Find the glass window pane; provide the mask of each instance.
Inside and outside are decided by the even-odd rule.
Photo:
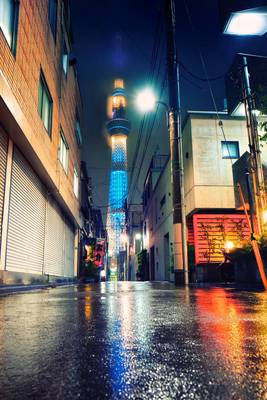
[[[66,171],[66,164],[67,160],[66,149],[65,144],[63,144],[63,166]]]
[[[74,193],[77,198],[78,198],[79,192],[79,178],[78,173],[75,167],[74,170]]]
[[[62,67],[65,75],[67,75],[68,71],[69,55],[68,49],[66,43],[65,38],[63,38],[62,53]]]
[[[67,174],[68,166],[68,150],[66,147],[66,155],[65,166],[65,170]]]
[[[239,144],[238,142],[234,142],[228,141],[230,142],[222,142],[222,157],[225,158],[239,158]]]
[[[65,147],[63,139],[62,140],[62,164],[64,167],[65,159]]]
[[[60,136],[60,142],[59,155],[59,159],[62,164],[62,139]]]
[[[64,136],[63,132],[61,132],[60,137],[60,151],[59,158],[61,163],[63,167],[67,174],[68,166],[68,148],[65,137]]]
[[[50,102],[46,92],[44,90],[43,96],[42,113],[42,119],[44,123],[44,125],[47,131],[49,131],[50,125]]]
[[[49,0],[49,21],[53,35],[56,37],[57,21],[57,0]]]
[[[0,0],[0,26],[3,32],[10,47],[12,46],[13,27],[14,15],[14,0]]]
[[[66,75],[67,75],[68,69],[68,54],[65,52],[64,51],[62,58],[62,62],[63,70],[65,74]]]
[[[51,135],[52,121],[52,102],[50,94],[45,83],[45,80],[41,72],[38,93],[38,110],[39,114],[41,117],[45,127],[49,134]]]
[[[80,123],[78,117],[76,120],[75,130],[76,138],[78,145],[79,146],[81,146],[82,142],[82,137]]]
[[[41,78],[39,82],[38,99],[38,111],[40,116],[42,117],[42,105],[43,89],[43,84]]]

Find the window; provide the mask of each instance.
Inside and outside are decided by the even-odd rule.
[[[17,25],[18,15],[18,2],[14,0],[0,0],[0,27],[9,45],[13,52],[14,54],[16,50]]]
[[[48,13],[49,23],[51,28],[52,34],[53,32],[54,39],[56,39],[57,25],[57,0],[49,0],[49,8]]]
[[[80,122],[78,114],[76,113],[75,130],[75,134],[78,146],[80,147],[82,144],[82,136]]]
[[[135,254],[137,254],[141,252],[141,240],[139,239],[135,239]]]
[[[64,43],[62,53],[62,65],[65,76],[67,76],[68,71],[69,59],[69,55],[65,41]]]
[[[79,177],[77,169],[74,166],[74,193],[77,198],[79,197]]]
[[[232,159],[239,158],[239,142],[237,141],[223,141],[222,143],[221,141],[222,157],[223,158],[228,159]]]
[[[41,71],[39,84],[38,103],[38,111],[41,118],[47,131],[51,137],[52,127],[52,110],[53,104],[51,96],[49,90],[42,72]]]
[[[68,158],[69,148],[64,134],[61,128],[60,137],[60,142],[59,155],[59,159],[66,173],[67,173],[68,169]]]

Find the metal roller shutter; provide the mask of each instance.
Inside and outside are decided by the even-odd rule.
[[[60,210],[56,203],[51,199],[47,203],[46,227],[45,250],[45,263],[44,270],[45,274],[57,276],[63,276],[64,274],[64,222],[62,218]]]
[[[44,250],[45,220],[46,192],[44,187],[39,179],[18,149],[14,148],[13,162],[12,167],[10,201],[9,218],[7,244],[6,263],[6,269],[10,271],[15,271],[31,273],[42,274],[43,270]]]
[[[5,187],[6,169],[7,161],[8,141],[8,137],[1,129],[0,132],[0,243],[1,245],[2,229],[2,221],[3,213],[4,199]]]
[[[74,242],[75,236],[73,231],[71,227],[65,222],[65,241],[64,252],[65,257],[64,276],[69,277],[73,277],[74,275]]]

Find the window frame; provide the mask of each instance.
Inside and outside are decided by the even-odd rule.
[[[76,111],[75,124],[75,135],[77,144],[79,148],[81,147],[83,142],[82,141],[82,136],[81,125],[78,111]],[[79,126],[79,134],[76,132],[78,132],[77,127],[77,123]]]
[[[221,147],[222,159],[239,159],[240,157],[239,141],[221,141]],[[228,145],[236,145],[236,154],[235,156],[231,155],[228,149]],[[223,148],[224,144],[226,146],[226,150],[228,154],[229,155],[223,155]]]
[[[44,75],[42,70],[41,69],[40,73],[38,89],[38,113],[48,134],[51,139],[52,135],[52,128],[53,108],[53,102],[52,97],[50,92]],[[49,115],[48,128],[46,128],[45,123],[43,117],[43,98],[44,92],[45,92],[50,106],[49,109]],[[42,86],[41,99],[40,101],[40,89]]]
[[[13,6],[13,8],[12,13],[13,13],[12,18],[12,27],[11,38],[11,42],[9,42],[9,41],[5,34],[3,30],[0,25],[0,31],[2,32],[3,36],[9,47],[10,48],[13,55],[16,56],[17,44],[18,30],[19,10],[19,0],[12,0]]]
[[[66,174],[68,174],[69,156],[69,147],[63,130],[61,126],[60,128],[60,136],[59,155],[59,160]],[[65,152],[65,156],[63,156],[64,154],[62,151],[63,148],[62,143],[64,144]]]

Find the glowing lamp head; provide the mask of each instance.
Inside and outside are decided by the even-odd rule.
[[[135,240],[141,240],[141,236],[142,238],[141,233],[136,233],[135,238]]]
[[[264,35],[267,31],[267,11],[261,11],[254,10],[244,10],[246,11],[232,13],[225,28],[224,33],[226,34],[243,36],[244,35],[255,35],[260,36]]]
[[[154,93],[148,87],[138,94],[136,101],[137,106],[141,111],[146,112],[152,111],[155,108],[156,100]]]
[[[234,246],[233,242],[229,241],[228,240],[225,244],[225,249],[226,251],[230,251],[230,250],[234,249],[235,246]]]
[[[264,210],[262,215],[263,219],[263,223],[266,224],[267,224],[267,210]]]

